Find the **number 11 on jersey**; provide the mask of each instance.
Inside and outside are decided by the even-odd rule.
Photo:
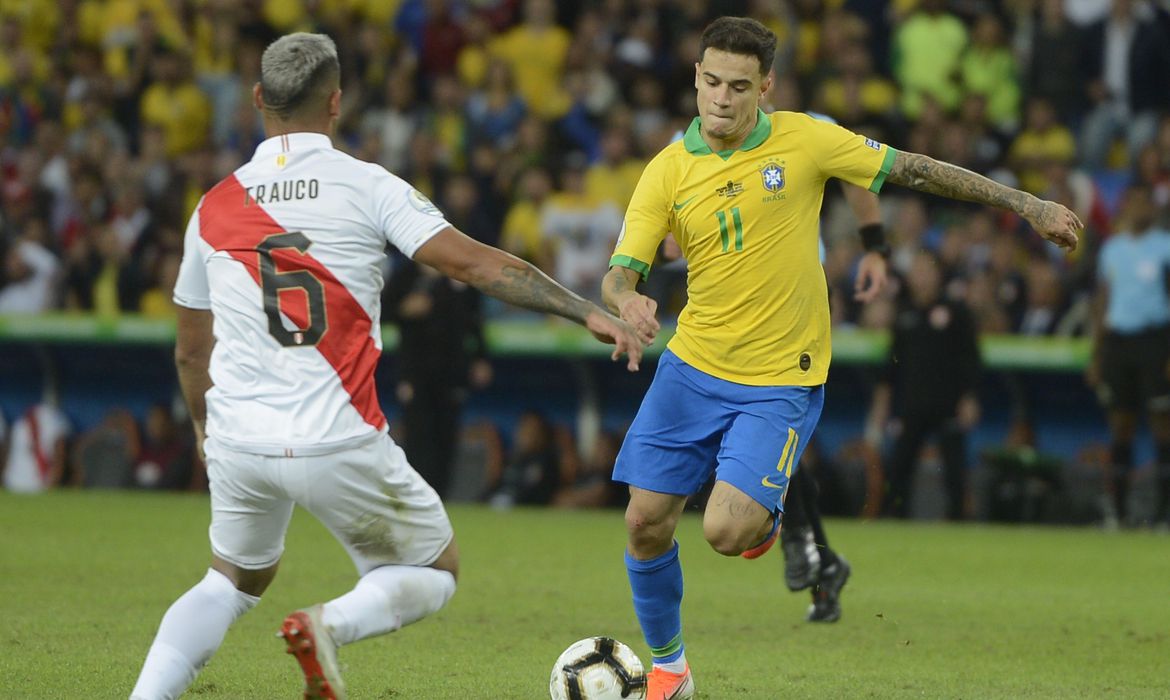
[[[743,250],[743,228],[739,207],[733,207],[729,210],[731,215],[731,222],[734,228],[735,235],[734,242],[734,250],[738,252]],[[727,213],[724,211],[716,211],[716,217],[719,223],[722,250],[725,254],[730,251],[731,244]]]

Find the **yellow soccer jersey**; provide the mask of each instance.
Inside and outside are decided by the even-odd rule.
[[[766,116],[761,110],[756,126],[739,149],[713,153],[700,136],[697,117],[681,140],[665,148],[646,166],[633,195],[611,264],[627,267],[647,277],[658,246],[668,231],[673,233],[688,261],[688,301],[679,318],[677,332],[667,346],[689,365],[721,379],[754,386],[813,386],[825,383],[831,355],[828,292],[818,253],[819,217],[826,180],[832,177],[879,192],[897,153],[887,146],[801,113],[777,112]]]

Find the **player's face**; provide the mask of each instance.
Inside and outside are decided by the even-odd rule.
[[[758,59],[754,56],[732,53],[708,47],[703,56],[703,60],[696,64],[697,105],[703,131],[707,136],[722,140],[734,140],[745,137],[753,126],[760,98],[771,86],[771,77],[762,76]]]

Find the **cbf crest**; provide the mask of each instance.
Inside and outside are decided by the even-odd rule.
[[[769,163],[760,171],[762,178],[764,187],[768,192],[775,193],[784,188],[785,184],[785,168],[775,163]]]

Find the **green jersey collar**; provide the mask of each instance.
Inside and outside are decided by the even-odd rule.
[[[761,145],[771,134],[771,119],[762,110],[758,108],[756,125],[739,148],[716,152],[722,159],[727,160],[736,150],[745,151],[753,149]],[[686,150],[693,155],[698,156],[707,155],[713,152],[700,135],[701,121],[699,117],[695,117],[685,133],[683,140]]]

